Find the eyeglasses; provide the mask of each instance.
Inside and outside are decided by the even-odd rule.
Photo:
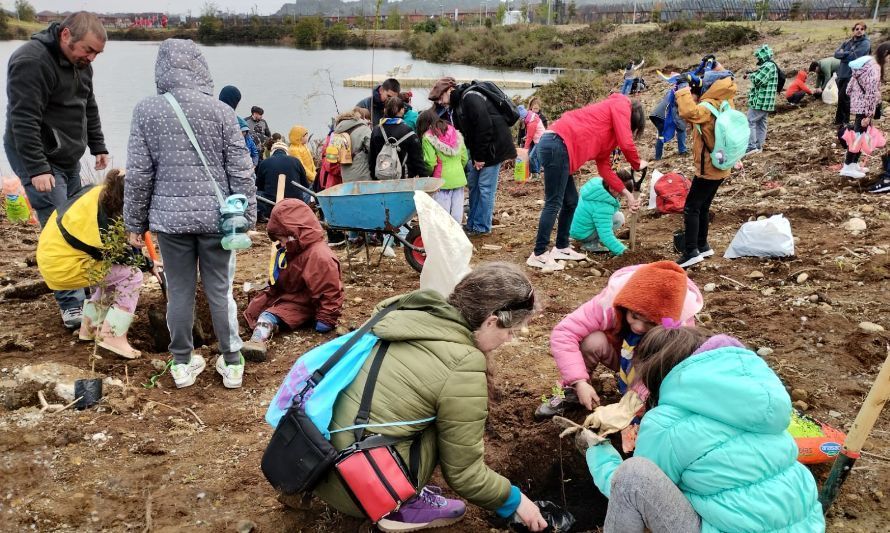
[[[865,28],[861,27],[856,27],[852,30],[855,31],[865,31]]]

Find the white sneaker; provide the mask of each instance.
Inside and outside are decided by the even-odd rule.
[[[575,261],[586,260],[587,256],[572,249],[573,248],[570,246],[560,249],[554,247],[549,254],[553,260],[566,260]]]
[[[861,172],[865,174],[869,173],[869,169],[870,168],[861,166],[857,161],[855,164],[855,168]]]
[[[855,165],[856,164],[845,164],[842,168],[839,173],[842,176],[855,179],[860,179],[865,177],[865,173],[861,172]]]
[[[223,354],[217,358],[215,367],[217,372],[223,377],[223,383],[226,388],[240,388],[242,385],[242,381],[245,364],[244,357],[239,355],[240,359],[240,364],[234,365],[226,364]]]
[[[177,388],[182,388],[190,386],[194,384],[198,375],[205,369],[206,363],[203,357],[197,354],[192,354],[189,364],[172,364],[170,368],[170,372]]]
[[[546,252],[537,257],[533,252],[529,257],[526,262],[528,266],[541,269],[545,271],[555,271],[562,270],[565,268],[564,264],[556,261],[552,258],[550,253]]]

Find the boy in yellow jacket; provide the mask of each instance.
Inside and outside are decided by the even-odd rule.
[[[314,182],[317,172],[313,157],[307,145],[309,141],[308,129],[300,125],[294,125],[289,132],[289,143],[288,154],[299,159],[302,164],[305,171],[306,177],[309,182]]]

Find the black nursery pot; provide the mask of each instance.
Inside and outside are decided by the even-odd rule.
[[[82,410],[92,406],[100,402],[102,397],[102,378],[95,378],[93,379],[80,379],[75,381],[74,386],[74,394],[75,398],[79,398],[75,405],[75,409]]]
[[[545,521],[547,522],[548,526],[545,530],[545,533],[554,532],[569,532],[575,526],[575,517],[569,512],[564,510],[554,503],[550,501],[535,501],[534,503],[538,506]],[[515,517],[509,525],[510,529],[517,533],[525,533],[531,531]]]

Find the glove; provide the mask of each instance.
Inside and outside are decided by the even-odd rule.
[[[684,73],[680,78],[685,81],[692,88],[700,88],[702,84],[701,78],[692,73]]]
[[[315,330],[320,333],[327,333],[333,330],[334,326],[328,324],[321,321],[317,321],[315,326]]]

